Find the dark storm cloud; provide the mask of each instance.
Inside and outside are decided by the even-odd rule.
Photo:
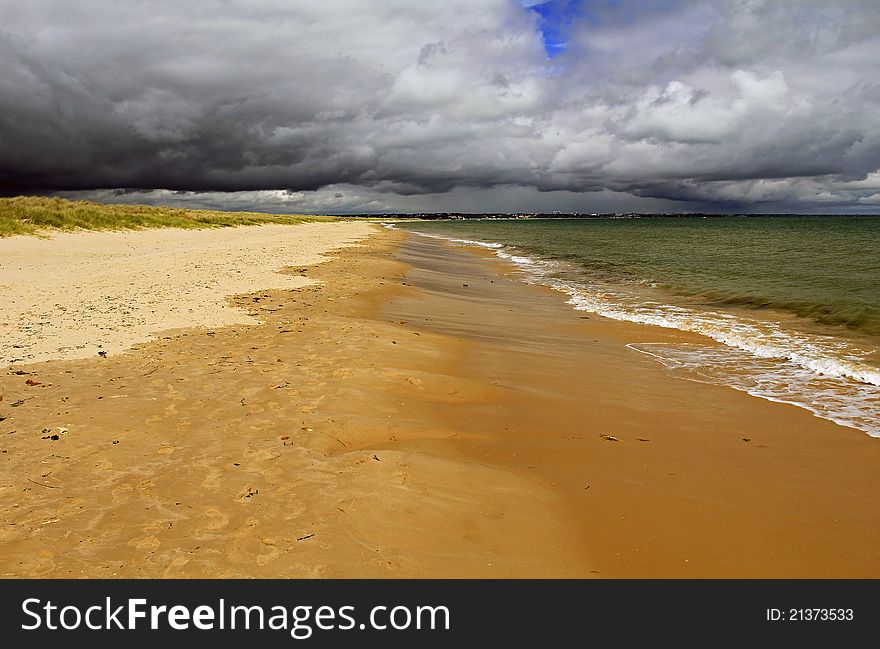
[[[880,9],[874,1],[746,0],[565,3],[565,22],[556,26],[516,0],[426,2],[337,0],[75,2],[2,2],[0,49],[0,192],[63,191],[115,201],[121,195],[102,189],[142,190],[124,195],[146,201],[191,201],[207,205],[311,211],[374,211],[472,205],[476,209],[587,209],[599,205],[638,209],[782,208],[839,211],[876,208],[880,201]],[[551,60],[541,36],[550,32],[566,46]]]

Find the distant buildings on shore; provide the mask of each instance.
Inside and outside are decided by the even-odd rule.
[[[561,218],[589,218],[616,217],[620,218],[646,216],[639,214],[610,214],[588,213],[566,213],[557,211],[548,213],[528,213],[524,212],[512,213],[451,213],[447,212],[399,213],[367,214],[358,214],[338,215],[342,216],[366,217],[375,218],[402,218],[428,220],[454,220],[458,221],[471,220],[515,220]]]
[[[365,214],[342,214],[338,216],[401,219],[442,220],[462,221],[471,220],[518,220],[541,219],[565,219],[614,218],[622,219],[639,218],[723,217],[738,216],[745,217],[749,215],[741,214],[668,213],[659,213],[655,214],[630,212],[602,213],[557,212],[541,212],[529,213],[525,212],[509,213],[465,213],[443,212],[397,213]],[[764,214],[752,216],[799,216],[792,214]]]
[[[561,212],[556,211],[547,213],[528,213],[524,212],[510,213],[466,213],[444,212],[357,214],[340,214],[336,216],[376,218],[400,219],[441,220],[463,221],[470,220],[518,220],[541,219],[587,219],[594,218],[615,219],[675,218],[766,217],[783,218],[787,217],[826,216],[830,215],[808,215],[788,213],[764,214],[746,214],[734,213],[722,214],[691,212],[679,213],[648,213],[626,212],[604,213]]]

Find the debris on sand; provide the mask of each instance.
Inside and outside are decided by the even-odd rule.
[[[614,441],[612,442],[622,441],[617,437],[612,435],[604,434],[600,434],[599,437],[607,441]]]

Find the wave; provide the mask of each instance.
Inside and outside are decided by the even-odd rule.
[[[724,311],[670,304],[650,298],[625,286],[570,279],[571,264],[563,261],[532,258],[500,243],[471,240],[411,230],[420,236],[492,249],[498,257],[516,265],[523,273],[524,281],[549,286],[567,295],[567,303],[577,310],[590,312],[607,318],[701,334],[724,345],[727,356],[701,355],[702,362],[707,368],[717,363],[718,369],[753,366],[749,372],[734,375],[729,370],[723,370],[724,378],[715,370],[713,380],[766,399],[799,405],[819,416],[845,425],[854,426],[874,436],[880,436],[880,428],[870,422],[880,420],[880,392],[880,369],[864,360],[875,350],[861,349],[846,339],[787,329],[778,323]]]
[[[610,302],[601,295],[594,294],[584,288],[558,282],[554,287],[570,295],[569,303],[576,309],[589,311],[605,317],[701,334],[726,345],[746,351],[761,358],[786,360],[817,374],[850,379],[861,383],[880,386],[880,370],[858,360],[848,359],[843,355],[855,353],[845,341],[831,340],[827,337],[786,331],[775,323],[764,321],[750,321],[738,316],[714,311],[698,311],[694,309],[658,303],[626,304]]]
[[[475,240],[457,238],[421,232],[415,232],[420,236],[428,238],[440,239],[455,243],[497,250],[504,247],[502,243],[486,242]],[[393,224],[386,224],[386,227],[397,229]]]
[[[811,319],[822,324],[844,326],[871,334],[880,333],[880,309],[869,305],[837,305],[831,306],[810,301],[793,299],[783,300],[757,295],[740,295],[727,292],[710,292],[702,295],[709,301],[722,306],[740,306],[748,308],[784,310],[801,317]]]
[[[741,351],[727,348],[715,348],[690,344],[641,343],[626,345],[630,349],[650,356],[683,378],[701,383],[720,384],[770,401],[797,406],[808,410],[817,416],[841,425],[859,429],[873,437],[880,437],[880,396],[868,385],[854,384],[842,378],[822,377],[801,368],[784,367]]]

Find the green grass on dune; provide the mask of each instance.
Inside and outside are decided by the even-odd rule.
[[[20,197],[0,198],[0,238],[15,235],[44,235],[52,231],[97,230],[124,230],[154,228],[206,228],[269,224],[296,224],[306,222],[335,221],[334,217],[304,215],[283,215],[248,212],[229,212],[165,207],[107,204],[46,197]]]

